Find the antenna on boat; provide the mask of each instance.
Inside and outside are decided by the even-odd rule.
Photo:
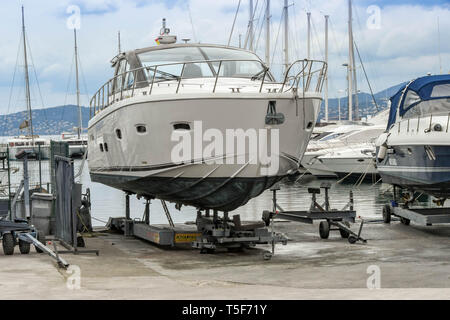
[[[76,80],[76,94],[77,98],[78,116],[78,127],[77,131],[78,139],[82,138],[81,137],[82,123],[82,116],[80,102],[79,78],[78,57],[77,37],[76,28],[74,28],[74,44],[75,60]]]
[[[121,52],[121,35],[119,30],[118,32],[118,54],[122,53]]]
[[[28,129],[30,136],[31,134],[32,142],[33,147],[34,145],[34,135],[32,121],[31,99],[30,94],[29,72],[28,67],[27,53],[26,40],[25,25],[24,12],[24,8],[22,5],[22,32],[23,38],[24,58],[25,78],[26,90],[25,88],[28,117]]]
[[[254,11],[253,0],[250,0],[249,3],[250,8],[249,9],[249,18],[250,16],[249,25],[249,50],[252,51],[254,50],[253,42],[254,38],[253,40],[254,34],[253,36],[254,30],[253,32],[254,26],[253,27],[254,17]]]
[[[177,36],[175,35],[170,35],[170,29],[166,27],[166,20],[164,17],[162,20],[162,27],[160,30],[160,34],[156,40],[157,43],[160,44],[172,44],[176,43],[177,39]]]

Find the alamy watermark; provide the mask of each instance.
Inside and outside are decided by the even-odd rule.
[[[70,290],[76,290],[81,289],[81,270],[79,266],[75,265],[71,265],[67,268],[66,273],[70,275],[68,277],[66,280],[66,287]]]
[[[380,289],[381,287],[381,270],[379,266],[375,265],[371,265],[367,267],[367,274],[369,274],[369,276],[367,279],[367,288],[371,290],[376,289]]]
[[[368,29],[371,30],[377,30],[381,29],[381,8],[376,5],[372,5],[368,7],[366,11],[369,16],[366,23]]]
[[[171,137],[171,141],[176,143],[171,152],[171,161],[174,163],[184,163],[189,162],[193,159],[196,161],[203,161],[208,164],[232,164],[247,165],[245,164],[261,165],[260,172],[261,175],[276,175],[279,170],[279,155],[280,151],[279,140],[279,130],[270,128],[258,129],[226,129],[225,132],[215,128],[210,128],[204,131],[202,121],[194,121],[193,130],[173,130]]]
[[[68,29],[73,30],[73,29],[77,29],[77,30],[81,28],[81,11],[79,6],[75,5],[71,5],[67,7],[66,12],[66,13],[70,15],[67,19],[66,21],[66,25]]]

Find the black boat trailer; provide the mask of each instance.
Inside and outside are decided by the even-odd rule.
[[[20,254],[29,254],[30,252],[31,245],[34,245],[38,253],[46,252],[49,255],[55,259],[60,267],[66,268],[70,265],[56,253],[52,251],[47,247],[42,242],[38,240],[38,233],[36,229],[28,224],[27,220],[17,219],[13,221],[10,220],[0,219],[0,238],[2,242],[3,251],[5,255],[13,255],[15,247],[18,243]]]
[[[271,220],[275,218],[310,224],[317,220],[322,220],[319,225],[319,234],[322,239],[328,239],[331,231],[339,231],[342,238],[347,238],[349,243],[353,244],[359,241],[365,243],[368,241],[360,236],[364,223],[363,219],[360,225],[358,233],[353,232],[350,228],[350,223],[355,223],[356,213],[354,206],[353,192],[350,190],[349,201],[342,210],[332,209],[330,205],[329,192],[331,185],[330,183],[322,183],[320,188],[308,188],[308,192],[312,195],[312,199],[310,209],[306,211],[285,211],[277,202],[276,192],[281,189],[277,184],[270,189],[273,193],[273,211],[263,211],[263,220],[268,226]],[[322,205],[317,202],[317,195],[321,194],[321,189],[324,189],[325,201]]]

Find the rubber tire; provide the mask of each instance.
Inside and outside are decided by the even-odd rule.
[[[2,243],[3,249],[5,255],[12,255],[14,254],[15,240],[12,234],[10,233],[6,233],[8,234],[4,234],[3,237]]]
[[[400,219],[401,223],[407,226],[411,225],[410,224],[410,220],[406,218],[401,217]]]
[[[30,252],[31,247],[30,243],[27,242],[19,239],[19,249],[21,254],[29,254]]]
[[[330,225],[328,221],[321,221],[319,225],[319,234],[322,239],[327,239],[329,238],[330,230]]]
[[[77,247],[80,248],[84,248],[86,247],[84,239],[82,236],[78,236],[77,239]]]
[[[45,240],[45,236],[43,236],[38,233],[38,235],[37,240],[43,244],[46,245]],[[39,248],[36,246],[35,245],[35,249],[37,253],[43,253],[44,251]]]
[[[350,237],[349,235],[348,242],[351,244],[355,244],[357,241],[357,237],[356,237],[352,235]]]
[[[383,216],[383,222],[387,224],[389,224],[391,221],[391,207],[389,205],[385,205],[383,208],[382,214]]]

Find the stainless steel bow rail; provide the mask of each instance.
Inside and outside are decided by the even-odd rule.
[[[267,93],[283,93],[291,91],[297,93],[301,88],[303,95],[307,92],[321,92],[327,71],[327,65],[325,62],[316,60],[298,60],[291,64],[284,75],[282,83],[273,82],[267,66],[259,60],[243,60],[224,59],[220,60],[210,60],[186,62],[169,63],[143,67],[127,71],[112,78],[103,85],[93,96],[90,102],[90,117],[95,116],[98,112],[111,105],[117,102],[134,97],[138,94],[148,96],[154,94],[154,87],[166,83],[168,88],[173,84],[173,91],[169,91],[168,94],[179,94],[183,86],[184,88],[183,80],[194,79],[204,79],[208,78],[215,79],[212,86],[203,83],[198,85],[200,89],[210,93],[215,93],[220,79],[223,78],[236,78],[236,76],[228,76],[220,75],[222,70],[228,63],[245,62],[252,62],[261,64],[261,71],[253,76],[248,78],[254,81],[261,80],[258,93],[262,93],[265,85],[271,85],[267,88]],[[198,65],[201,64],[207,64],[211,71],[211,77],[191,77],[186,74],[186,67],[192,65]],[[182,66],[180,74],[173,74],[162,70],[166,67]],[[243,91],[239,90],[234,93],[240,93]],[[215,67],[217,64],[217,71]]]
[[[360,241],[366,244],[367,240],[361,237],[364,221],[361,222],[358,233],[353,232],[350,228],[350,223],[355,223],[356,212],[354,208],[353,192],[350,190],[349,201],[342,210],[336,210],[331,208],[330,204],[329,191],[331,184],[327,183],[322,183],[320,188],[309,188],[308,192],[312,195],[312,199],[310,209],[306,211],[285,211],[277,202],[276,192],[281,189],[278,184],[271,188],[273,194],[273,211],[263,211],[263,220],[268,226],[274,218],[311,224],[316,220],[322,220],[319,225],[319,234],[322,239],[328,239],[331,231],[339,231],[342,238],[347,238],[349,243],[353,244]],[[321,193],[320,189],[324,189],[325,197],[323,205],[317,202],[317,195]]]

